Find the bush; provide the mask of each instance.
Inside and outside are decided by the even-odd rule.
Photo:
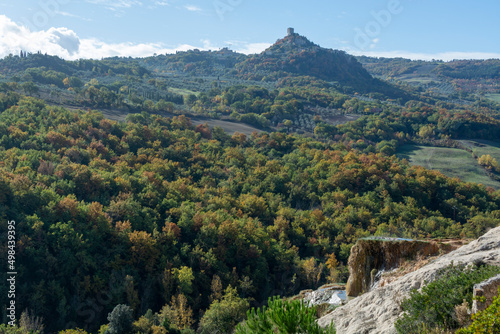
[[[428,329],[436,328],[447,329],[456,329],[461,327],[456,318],[454,310],[456,305],[462,304],[464,300],[472,305],[473,287],[474,285],[500,273],[500,267],[490,266],[466,266],[462,264],[456,266],[452,264],[438,272],[439,278],[433,282],[423,287],[421,292],[414,290],[410,293],[410,297],[402,302],[402,308],[405,312],[404,316],[396,321],[395,326],[398,332],[407,334],[414,333],[424,333]]]
[[[473,322],[468,328],[461,329],[456,332],[458,334],[464,334],[487,333],[500,333],[500,287],[498,291],[499,296],[495,297],[492,304],[486,309],[472,316]]]
[[[333,325],[326,328],[322,328],[316,323],[317,315],[317,306],[310,307],[301,300],[287,301],[277,298],[273,299],[269,298],[267,308],[264,306],[262,310],[253,308],[247,312],[247,320],[236,327],[235,334],[265,334],[269,333],[288,334],[302,333],[317,334],[335,334],[335,329]]]

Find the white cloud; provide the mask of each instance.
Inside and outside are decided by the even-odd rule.
[[[187,5],[183,7],[189,11],[199,12],[203,10],[199,7],[194,5]]]
[[[245,41],[237,40],[229,40],[224,42],[224,46],[225,46],[237,52],[249,55],[250,54],[254,54],[261,53],[272,45],[272,43],[250,43]]]
[[[174,8],[177,10],[186,10],[192,12],[196,12],[202,14],[208,14],[201,7],[193,4],[189,4],[181,5],[178,0],[155,0],[146,8],[153,9],[159,6],[161,7],[165,7],[166,6]]]
[[[24,26],[18,25],[5,16],[0,14],[0,56],[4,56],[13,53],[18,54],[19,50],[24,50],[32,52],[42,51],[51,54],[56,54],[66,58],[74,57],[78,52],[80,45],[80,41],[78,37],[73,31],[66,28],[51,28],[46,31],[33,32]]]
[[[269,43],[248,43],[235,47],[235,51],[245,54],[253,54],[260,53],[271,46],[273,44]]]
[[[196,46],[186,45],[180,45],[176,47],[170,48],[160,43],[106,43],[96,39],[80,39],[75,32],[66,28],[51,28],[45,31],[34,32],[27,28],[14,22],[4,15],[0,15],[0,57],[4,57],[11,53],[17,54],[22,50],[34,53],[40,51],[47,54],[56,55],[66,59],[92,58],[97,59],[104,57],[121,56],[141,57],[153,55],[155,53],[174,53],[179,50],[183,51],[196,48]]]
[[[370,49],[374,49],[379,42],[381,40],[378,38],[374,38],[376,39],[373,39],[371,44],[370,45]]]
[[[66,28],[50,28],[47,32],[45,37],[49,37],[51,43],[59,46],[68,52],[70,56],[76,54],[79,50],[80,45],[80,41],[77,35],[73,31]]]
[[[129,8],[136,5],[142,5],[142,2],[141,2],[137,0],[85,0],[89,3],[105,6],[107,8],[111,10],[120,10],[124,9]]]
[[[68,17],[77,18],[86,21],[92,21],[91,19],[87,18],[81,16],[66,12],[62,11],[56,11],[55,14]]]
[[[341,19],[345,17],[347,14],[347,12],[346,11],[342,11],[341,13],[337,15],[337,18]]]
[[[160,6],[170,6],[176,1],[174,0],[155,0],[154,4]]]

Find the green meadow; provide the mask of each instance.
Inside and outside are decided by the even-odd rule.
[[[413,145],[404,145],[397,151],[397,156],[402,159],[407,159],[413,165],[419,165],[432,170],[437,170],[447,176],[454,178],[458,178],[464,181],[478,183],[498,189],[500,189],[500,182],[494,180],[490,178],[482,167],[478,165],[477,161],[473,158],[472,154],[464,150],[451,148],[421,146]],[[489,154],[494,157],[498,156],[500,159],[500,147],[481,143],[483,146],[479,147],[476,154],[480,155],[485,154]]]

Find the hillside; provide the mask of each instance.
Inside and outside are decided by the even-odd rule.
[[[159,55],[152,57],[148,57],[140,60],[140,64],[149,69],[155,71],[161,75],[167,75],[177,73],[184,73],[189,75],[204,76],[210,76],[214,77],[234,74],[232,72],[237,64],[245,60],[248,56],[233,51],[226,48],[216,51],[209,51],[191,50],[174,54]]]
[[[358,60],[371,75],[399,85],[410,87],[421,94],[429,95],[444,101],[470,106],[474,104],[488,106],[496,111],[496,115],[500,110],[500,105],[497,98],[500,91],[500,63],[499,59],[477,60],[456,60],[447,62],[439,61],[424,61],[399,58],[378,58],[359,56]]]
[[[260,54],[252,56],[235,66],[239,71],[239,76],[246,78],[268,81],[277,79],[285,75],[302,76],[311,76],[328,82],[346,91],[368,93],[382,93],[392,98],[404,97],[405,93],[374,78],[367,72],[355,58],[343,51],[323,48],[310,41],[305,37],[295,33],[292,33],[281,39]]]

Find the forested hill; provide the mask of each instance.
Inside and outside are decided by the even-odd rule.
[[[130,116],[124,123],[109,121],[97,112],[73,112],[46,105],[43,101],[4,91],[0,96],[0,218],[16,221],[18,281],[18,310],[27,309],[42,318],[49,332],[69,327],[84,327],[93,332],[107,322],[106,316],[118,304],[130,305],[136,319],[146,314],[135,328],[150,328],[166,322],[175,329],[198,329],[203,333],[211,333],[221,325],[216,315],[224,310],[235,312],[223,320],[228,329],[242,319],[249,305],[258,305],[273,295],[289,296],[328,281],[345,280],[345,264],[351,247],[358,238],[371,235],[395,235],[405,237],[474,237],[500,222],[500,198],[494,190],[448,178],[437,172],[411,166],[393,156],[351,148],[340,142],[333,144],[281,133],[228,136],[220,128],[194,127],[186,117],[163,118],[145,113]],[[348,140],[354,135],[353,128],[339,128]],[[0,302],[6,303],[6,286],[0,288]],[[89,301],[97,303],[98,313],[92,311]],[[6,224],[1,224],[1,232],[5,234]],[[360,125],[370,127],[365,120]]]
[[[109,58],[101,60],[82,59],[75,61],[67,61],[58,57],[39,53],[34,54],[25,54],[21,57],[17,56],[10,56],[6,57],[0,61],[0,73],[8,77],[15,76],[17,80],[29,81],[29,80],[42,83],[52,83],[58,86],[64,87],[62,80],[68,76],[81,76],[86,72],[91,72],[102,75],[111,74],[116,74],[137,76],[150,75],[150,71],[139,65],[136,59],[131,59]],[[39,74],[45,72],[51,71],[43,77]],[[53,82],[50,82],[49,77],[52,77]]]
[[[429,61],[413,60],[402,58],[380,58],[360,56],[356,58],[373,74],[383,76],[397,76],[397,75],[417,73],[421,67],[425,66],[429,67],[430,72],[442,77],[465,79],[500,79],[500,59],[476,60],[456,60],[449,62],[445,62],[437,60]]]
[[[43,83],[53,83],[63,88],[62,81],[65,77],[88,77],[90,72],[94,75],[119,75],[143,77],[175,77],[180,76],[197,77],[203,80],[223,80],[235,83],[254,82],[267,83],[271,86],[285,77],[297,77],[306,76],[327,82],[341,91],[351,93],[377,93],[387,98],[409,100],[411,95],[398,88],[372,77],[355,58],[343,51],[323,48],[311,42],[305,37],[298,34],[292,34],[281,39],[262,53],[248,56],[224,48],[217,51],[207,51],[193,50],[137,59],[127,58],[109,58],[98,61],[92,60],[65,61],[57,57],[41,54],[28,54],[22,51],[19,56],[10,56],[0,61],[0,73],[8,77],[14,76],[20,81],[37,81]],[[42,75],[41,71],[49,72]]]
[[[416,87],[421,91],[436,96],[443,96],[455,100],[461,100],[465,103],[474,102],[480,96],[496,102],[500,102],[500,63],[500,59],[474,60],[455,60],[447,62],[436,60],[431,61],[413,60],[401,58],[378,58],[362,56],[356,57],[372,75],[393,82],[405,83],[411,86]]]
[[[239,75],[245,78],[261,80],[271,80],[288,75],[297,76],[311,76],[331,83],[348,91],[382,93],[393,98],[407,97],[404,92],[372,77],[355,58],[343,51],[323,48],[313,43],[303,36],[295,33],[283,38],[261,53],[250,57],[236,66],[239,70]]]
[[[335,82],[342,85],[365,83],[370,82],[372,78],[371,76],[354,57],[349,55],[343,51],[322,48],[308,40],[307,38],[298,34],[292,34],[281,39],[261,53],[250,57],[245,61],[237,66],[240,70],[240,75],[252,76],[277,74],[277,72],[284,72],[299,75],[307,75],[316,77],[331,82]]]
[[[196,49],[183,52],[178,52],[174,54],[159,55],[145,58],[140,60],[140,64],[151,70],[162,74],[171,73],[186,73],[191,75],[206,76],[221,76],[234,75],[234,67],[239,63],[247,59],[246,55],[232,51],[226,48],[216,51],[201,51]]]

